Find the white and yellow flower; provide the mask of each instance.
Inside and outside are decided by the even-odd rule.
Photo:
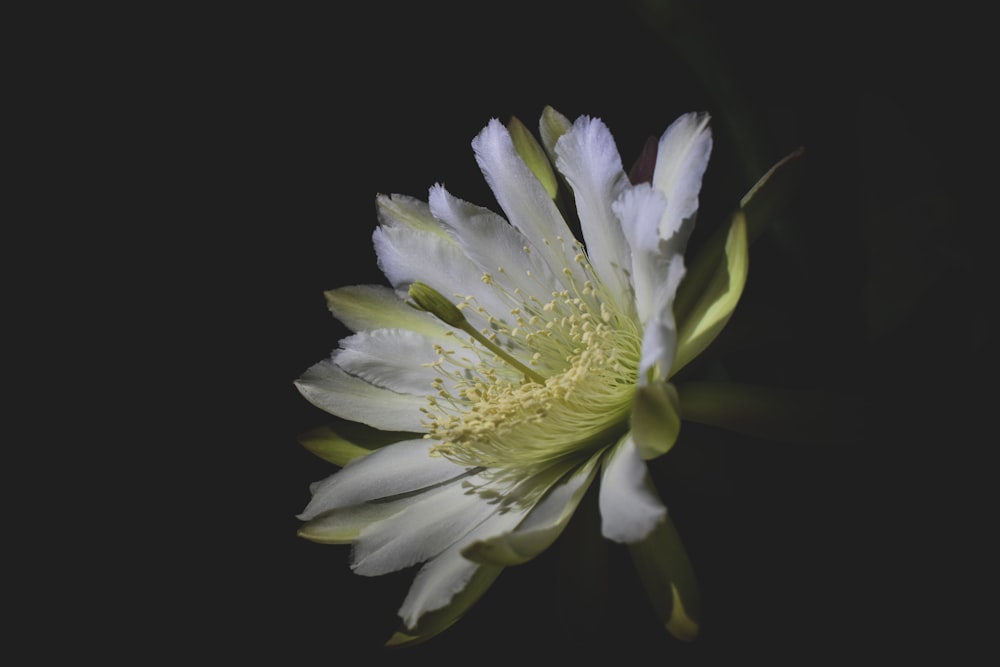
[[[295,384],[308,401],[351,424],[350,432],[323,427],[304,436],[305,445],[342,469],[311,487],[312,499],[301,515],[301,536],[321,543],[352,544],[352,569],[369,577],[421,565],[399,611],[403,626],[388,643],[406,646],[449,628],[485,592],[503,568],[531,560],[557,540],[590,485],[597,482],[602,534],[628,546],[657,612],[670,633],[686,641],[698,635],[698,593],[691,566],[647,470],[646,460],[665,454],[677,440],[682,414],[672,376],[705,349],[727,322],[740,297],[747,274],[747,224],[738,208],[715,255],[696,276],[685,270],[684,251],[697,214],[702,177],[713,145],[707,114],[685,113],[661,135],[643,182],[629,181],[610,131],[600,119],[583,116],[573,122],[547,107],[540,121],[540,144],[516,119],[507,127],[493,119],[473,141],[474,155],[505,216],[456,198],[441,185],[432,186],[426,202],[400,195],[377,197],[379,224],[373,236],[379,265],[390,284],[341,287],[325,294],[332,313],[353,332],[329,358],[309,368]],[[685,273],[685,303],[674,304]],[[571,224],[582,230],[583,244],[575,238]]]

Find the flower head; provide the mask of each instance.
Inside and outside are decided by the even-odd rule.
[[[670,633],[693,640],[698,630],[698,598],[693,572],[644,462],[671,449],[680,430],[680,402],[670,378],[707,346],[726,323],[740,295],[747,272],[747,238],[743,216],[735,215],[717,255],[685,280],[686,293],[677,294],[686,273],[684,251],[697,215],[701,183],[713,143],[707,114],[687,113],[671,123],[629,176],[604,122],[584,115],[574,122],[546,107],[539,126],[540,143],[516,119],[507,127],[494,119],[473,139],[474,154],[504,216],[458,198],[436,184],[425,201],[398,195],[376,197],[379,223],[373,237],[379,265],[389,284],[342,287],[326,293],[330,309],[351,331],[331,357],[309,368],[295,384],[308,400],[344,421],[348,429],[321,428],[304,436],[307,447],[343,468],[313,487],[300,535],[317,542],[352,545],[352,569],[362,575],[377,575],[421,565],[400,610],[402,628],[388,643],[402,645],[425,639],[449,627],[483,594],[503,568],[527,562],[556,542],[589,486],[597,483],[602,534],[611,541],[627,544],[657,612]]]

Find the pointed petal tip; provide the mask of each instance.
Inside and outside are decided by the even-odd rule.
[[[445,623],[429,629],[423,632],[418,629],[409,629],[404,626],[394,632],[384,645],[385,648],[392,649],[402,649],[421,644],[431,639],[440,634],[452,626],[462,616],[460,616]]]
[[[297,537],[319,544],[330,545],[344,545],[351,544],[357,536],[355,533],[353,536],[337,536],[333,534],[325,534],[311,530],[307,527],[303,527],[296,532]]]
[[[304,526],[296,530],[296,537],[310,541],[317,542],[314,535]],[[295,518],[302,520],[302,515],[299,515]]]
[[[298,436],[299,443],[312,454],[335,465],[342,467],[351,461],[368,454],[372,450],[349,441],[338,433],[329,425],[325,425],[305,431]]]
[[[384,646],[391,649],[397,649],[413,645],[421,641],[420,637],[408,634],[402,631],[396,631],[386,642]]]
[[[698,636],[700,632],[700,626],[698,622],[687,614],[677,587],[671,583],[671,589],[673,600],[671,615],[666,621],[665,626],[672,636],[681,641],[690,642],[694,641]]]

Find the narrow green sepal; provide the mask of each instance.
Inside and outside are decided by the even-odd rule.
[[[512,566],[528,562],[549,548],[563,532],[572,519],[576,509],[590,487],[599,469],[596,456],[588,463],[573,470],[567,475],[563,466],[552,466],[550,470],[538,474],[539,484],[547,486],[544,498],[537,503],[522,523],[514,530],[474,542],[463,548],[461,552],[464,557],[477,563],[502,566]],[[551,486],[542,477],[553,474]]]
[[[658,617],[672,636],[683,641],[693,641],[699,635],[701,607],[699,590],[692,565],[669,514],[645,539],[628,545],[630,553],[640,578]]]
[[[550,106],[546,106],[543,110],[539,123],[539,131],[543,146],[552,164],[555,164],[557,157],[555,151],[555,145],[560,137],[571,129],[572,125],[571,121],[565,116]]]
[[[726,381],[692,381],[678,385],[681,417],[685,420],[718,427],[759,438],[784,443],[827,443],[840,436],[848,435],[857,417],[856,408],[847,398],[830,393],[799,388],[784,388],[760,386]]]
[[[302,525],[297,532],[298,536],[311,541],[324,544],[350,544],[357,540],[363,530],[374,523],[384,520],[401,511],[407,507],[407,502],[404,498],[392,501],[370,502],[344,507],[335,508],[324,512]]]
[[[390,195],[378,194],[376,198],[376,210],[380,221],[385,222],[401,223],[416,230],[427,232],[431,234],[440,236],[446,233],[431,214],[426,203],[413,197],[397,194]]]
[[[343,466],[355,459],[370,453],[370,450],[347,440],[335,432],[328,426],[322,426],[301,434],[298,439],[301,444],[312,453],[325,460],[339,466]]]
[[[680,285],[675,305],[675,316],[678,320],[677,350],[672,369],[673,375],[704,351],[723,329],[730,318],[742,294],[746,281],[749,265],[746,217],[741,209],[734,213],[725,241],[717,251],[703,252]]]
[[[797,183],[802,171],[800,158],[805,154],[805,149],[800,147],[777,162],[759,179],[741,199],[739,207],[729,227],[721,227],[709,238],[699,252],[688,262],[686,276],[679,286],[674,305],[675,319],[679,322],[688,322],[695,318],[693,312],[697,305],[703,302],[708,284],[718,275],[723,258],[732,239],[735,217],[742,216],[747,246],[757,238],[773,221],[790,198],[790,192]],[[694,357],[686,353],[684,363],[675,362],[674,373]]]
[[[415,628],[400,627],[384,645],[388,648],[401,648],[413,646],[424,642],[446,630],[459,620],[488,589],[504,568],[499,566],[483,565],[477,568],[468,584],[444,607],[424,614]]]
[[[545,106],[539,121],[539,134],[542,146],[549,159],[551,165],[557,164],[558,157],[555,148],[557,142],[565,134],[571,130],[573,124],[569,119],[550,106]],[[572,189],[568,184],[562,174],[557,172],[554,176],[559,186],[557,194],[554,198],[554,202],[565,219],[571,219],[577,217],[576,210],[576,204]]]
[[[367,454],[373,450],[400,441],[418,437],[411,433],[395,431],[382,431],[360,423],[337,419],[334,423],[315,428],[299,435],[298,440],[308,451],[329,462],[342,467],[351,461]]]
[[[672,448],[676,441],[681,427],[680,406],[676,389],[669,382],[657,381],[637,388],[632,407],[631,423],[632,435],[640,457],[645,460],[653,459],[664,454]]]
[[[347,532],[335,535],[328,533],[317,532],[307,525],[298,530],[296,534],[299,537],[319,544],[336,545],[343,545],[353,543],[359,535],[360,531]]]
[[[761,177],[741,199],[740,206],[746,213],[748,222],[748,237],[751,243],[771,224],[775,221],[790,198],[801,177],[804,161],[800,159],[805,153],[805,149],[800,147],[777,162]]]
[[[558,192],[558,181],[545,151],[525,125],[516,117],[511,117],[508,127],[514,146],[521,158],[544,187],[550,198],[555,199]]]

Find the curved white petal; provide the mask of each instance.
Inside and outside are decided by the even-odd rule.
[[[467,255],[479,265],[483,271],[491,273],[497,282],[512,291],[516,288],[525,295],[538,299],[544,303],[551,297],[552,278],[547,266],[526,249],[529,243],[525,236],[499,215],[485,208],[477,206],[453,196],[442,185],[436,185],[429,192],[429,206],[435,217],[448,226]]]
[[[372,524],[362,531],[354,546],[352,567],[357,574],[375,576],[399,570],[429,560],[453,544],[490,516],[500,511],[498,504],[485,499],[467,486],[464,479],[413,497],[405,510]]]
[[[624,304],[630,300],[626,273],[631,269],[628,249],[620,222],[612,210],[612,204],[629,184],[614,139],[602,120],[581,116],[570,130],[559,139],[554,148],[558,156],[556,165],[574,191],[577,211],[589,259],[596,272],[618,302]]]
[[[469,560],[460,554],[463,548],[474,541],[487,538],[510,530],[524,518],[524,511],[510,511],[494,514],[457,542],[426,563],[418,572],[399,611],[399,615],[407,627],[414,628],[424,614],[444,607],[469,584],[475,572],[481,568],[491,568],[495,566],[481,565]]]
[[[643,183],[625,190],[612,206],[620,220],[627,240],[632,250],[633,283],[639,320],[644,326],[643,340],[640,365],[640,383],[667,377],[673,362],[676,344],[676,328],[673,312],[673,301],[685,270],[682,254],[673,251],[670,244],[659,237],[656,224],[668,203],[662,193]]]
[[[393,227],[383,226],[376,229],[373,239],[380,268],[394,287],[405,291],[413,282],[423,282],[447,298],[457,301],[470,296],[497,319],[504,319],[510,307],[499,299],[498,295],[483,282],[483,270],[467,256],[459,244],[450,236],[443,236],[403,226]],[[465,312],[470,321],[482,320],[474,308],[469,308]]]
[[[444,329],[442,323],[430,314],[412,307],[391,288],[380,285],[356,285],[332,289],[324,293],[329,310],[337,319],[353,332],[386,328],[402,328],[422,334],[430,338],[440,337]]]
[[[575,470],[571,475],[554,486],[531,510],[523,522],[510,532],[470,544],[463,552],[464,556],[479,563],[509,566],[527,562],[548,548],[564,530],[594,478],[600,461],[600,456],[594,456],[586,463]]]
[[[380,329],[353,334],[340,341],[341,348],[334,353],[333,360],[343,370],[374,385],[401,393],[419,395],[430,395],[437,392],[431,383],[441,375],[429,366],[439,358],[434,349],[434,342],[419,334],[400,329]]]
[[[573,234],[545,189],[518,154],[507,130],[498,120],[494,119],[476,136],[472,143],[476,159],[490,188],[511,224],[525,235],[534,250],[544,254],[543,259],[548,262],[553,275],[560,276],[568,268],[582,285],[585,278],[581,269],[573,260],[578,251],[573,246]]]
[[[401,394],[375,386],[364,380],[347,373],[330,360],[324,360],[310,367],[294,384],[303,396],[312,404],[338,417],[366,424],[378,429],[421,433],[427,430],[422,423],[423,414],[420,409],[426,407],[427,401],[424,395]]]
[[[655,295],[669,264],[668,258],[662,254],[657,229],[658,222],[666,207],[666,198],[647,183],[625,189],[612,205],[612,209],[620,221],[623,233],[631,250],[631,277],[639,322],[645,324],[655,311]]]
[[[677,344],[677,329],[673,311],[673,305],[678,285],[683,277],[685,270],[682,256],[676,256],[668,264],[654,295],[652,316],[646,324],[643,334],[639,372],[640,384],[668,378],[674,361]]]
[[[615,542],[630,543],[645,539],[666,516],[666,509],[659,498],[648,472],[645,462],[641,460],[631,436],[627,436],[606,455],[599,493],[599,504],[602,521],[602,535]]]
[[[666,130],[659,141],[656,164],[652,181],[653,187],[665,194],[668,205],[659,222],[659,237],[669,241],[673,252],[684,253],[694,222],[698,208],[698,199],[703,175],[707,166],[712,147],[712,134],[708,124],[711,117],[705,113],[690,112],[679,117]]]
[[[311,485],[312,499],[298,517],[303,520],[309,520],[326,511],[421,490],[466,476],[470,471],[439,456],[431,456],[430,451],[433,441],[421,438],[388,445],[349,463],[341,470],[321,481]]]

